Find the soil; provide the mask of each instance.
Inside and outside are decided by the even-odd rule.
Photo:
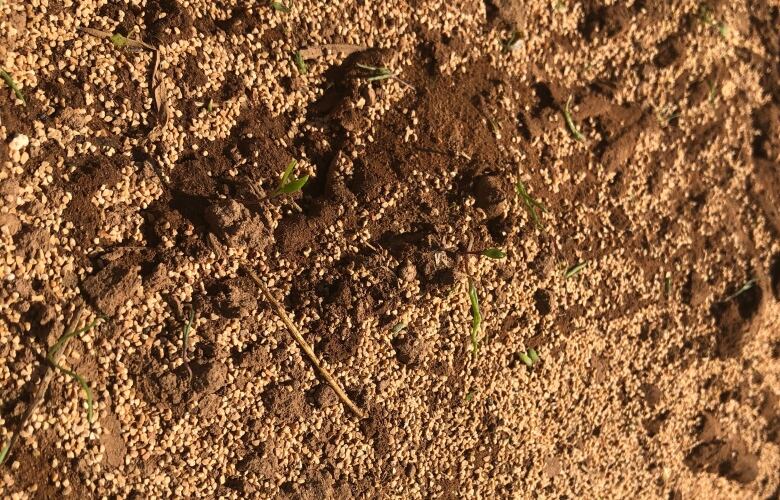
[[[9,497],[399,498],[648,497],[778,498],[780,485],[780,4],[772,0],[673,2],[619,1],[327,2],[261,3],[164,0],[141,2],[15,2],[0,7],[0,65],[18,82],[26,102],[0,87],[0,439],[16,431],[47,366],[44,356],[82,303],[97,325],[74,339],[62,363],[86,379],[95,398],[95,421],[87,422],[85,397],[76,381],[59,371],[0,471],[0,491]],[[367,417],[356,418],[309,362],[246,270],[260,274],[316,353]],[[81,26],[120,34],[158,48],[161,62],[155,74],[153,51],[89,35]],[[296,159],[295,176],[310,177],[299,193],[277,194],[280,175]],[[349,54],[329,49],[297,66],[295,51],[329,44],[359,45]],[[476,286],[482,319],[474,350],[468,282]],[[521,356],[533,347],[541,359],[529,368]],[[480,253],[498,247],[507,257],[496,261]],[[153,87],[157,77],[163,82],[165,107]],[[535,203],[517,194],[520,181]]]

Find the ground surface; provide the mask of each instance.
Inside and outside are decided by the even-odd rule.
[[[709,1],[443,1],[319,2],[299,0],[278,9],[260,2],[160,0],[98,1],[12,0],[0,3],[0,64],[19,83],[26,105],[5,86],[0,89],[0,430],[3,441],[18,427],[45,367],[43,358],[81,303],[102,321],[72,342],[61,362],[86,378],[96,398],[94,423],[87,422],[85,397],[74,380],[59,372],[0,471],[3,498],[192,497],[388,498],[541,497],[778,498],[780,482],[780,4],[775,0]],[[316,374],[245,270],[259,273],[367,418],[354,417]],[[268,198],[289,160],[298,159],[297,175],[312,175],[302,193]],[[478,356],[472,353],[468,277],[478,292],[483,319]],[[351,54],[306,52],[305,75],[291,57],[299,49],[339,43],[370,47]],[[88,34],[84,27],[122,34],[160,49],[156,70],[154,51]],[[515,187],[519,180],[546,209],[537,224]],[[390,67],[402,79],[367,80],[373,73],[361,66]],[[505,249],[504,261],[466,253],[490,247]],[[562,113],[569,98],[572,120],[585,139],[576,140]],[[519,355],[534,347],[542,359],[529,370]],[[182,332],[191,309],[195,317],[185,356]],[[581,272],[566,279],[565,270],[584,262]]]

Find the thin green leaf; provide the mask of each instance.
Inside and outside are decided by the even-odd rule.
[[[750,279],[738,290],[724,299],[723,302],[727,302],[733,299],[746,292],[755,286],[757,280],[753,279]]]
[[[210,98],[208,101],[206,108],[207,112],[211,113],[213,110],[213,100]]]
[[[10,440],[5,443],[3,447],[0,451],[0,465],[2,465],[5,461],[7,457],[8,453],[10,449],[11,442]]]
[[[278,194],[288,194],[296,192],[302,189],[308,180],[309,176],[307,175],[302,177],[294,180],[284,185],[278,190]]]
[[[489,258],[498,260],[503,259],[507,256],[501,249],[492,247],[481,251],[481,255]]]
[[[183,328],[182,343],[183,355],[185,359],[186,359],[189,348],[189,335],[191,330],[191,326],[194,320],[194,310],[190,305],[188,319]]]
[[[532,367],[534,363],[533,361],[526,353],[520,352],[518,355],[521,361],[528,367]]]
[[[110,40],[116,48],[122,48],[126,46],[128,42],[128,39],[122,35],[118,33],[117,33],[115,34],[114,34],[109,38]]]
[[[78,336],[94,327],[98,320],[96,319],[89,324],[82,328],[74,331],[63,334],[60,338],[49,350],[47,354],[47,359],[52,366],[56,369],[75,379],[81,387],[86,396],[88,408],[88,422],[92,424],[93,418],[93,397],[91,389],[84,378],[75,372],[64,367],[55,362],[55,358],[60,351],[67,340],[75,336]]]
[[[531,359],[532,363],[532,364],[536,364],[539,360],[539,358],[538,354],[535,349],[531,348],[527,350],[527,354],[530,359]]]
[[[472,324],[470,333],[472,346],[472,353],[475,358],[478,354],[479,345],[478,334],[481,327],[482,317],[480,312],[479,303],[476,287],[471,279],[469,279],[469,288],[468,292],[470,300],[472,317]]]
[[[396,334],[400,332],[405,329],[407,325],[402,322],[398,322],[392,329],[392,334]]]
[[[272,1],[269,4],[274,10],[280,12],[285,13],[289,13],[291,8],[287,6],[280,2]]]
[[[293,57],[296,66],[300,74],[303,75],[307,74],[308,68],[306,63],[300,51],[296,51]]]
[[[27,104],[23,94],[15,82],[10,74],[3,69],[0,69],[0,76],[11,89],[14,93],[17,99],[21,100],[25,104]]]
[[[287,184],[290,177],[293,171],[297,164],[297,160],[293,159],[288,164],[284,172],[279,184],[279,188],[284,185]]]
[[[568,279],[580,273],[587,265],[589,261],[584,261],[576,264],[567,269],[564,276]]]
[[[474,392],[473,391],[469,391],[466,395],[465,399],[468,403],[469,402],[473,401],[474,396]]]
[[[542,220],[539,211],[543,212],[547,211],[545,207],[528,193],[527,189],[522,180],[518,180],[516,187],[516,191],[523,201],[524,204],[535,225],[538,229],[542,229]]]
[[[572,134],[576,140],[580,142],[584,142],[585,138],[579,130],[573,120],[570,110],[570,104],[573,96],[570,96],[565,105],[564,110],[563,109],[566,122]]]

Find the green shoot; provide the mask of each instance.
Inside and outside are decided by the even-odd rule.
[[[750,279],[738,290],[724,299],[723,302],[728,302],[749,290],[754,287],[756,283],[756,279]]]
[[[287,166],[278,186],[270,195],[272,197],[284,194],[290,194],[301,190],[308,180],[309,176],[308,175],[298,178],[292,177],[292,173],[297,164],[297,160],[293,159]]]
[[[527,352],[522,352],[518,353],[518,356],[523,363],[529,368],[532,368],[539,360],[538,354],[535,349],[531,348],[526,351]]]
[[[504,259],[507,254],[500,249],[491,247],[480,252],[482,256],[497,260]]]
[[[509,39],[502,43],[502,47],[505,52],[509,52],[517,50],[522,44],[522,40],[519,31],[514,30],[511,35]]]
[[[465,399],[468,403],[469,402],[473,401],[474,395],[474,391],[470,391],[466,394]]]
[[[211,113],[213,110],[213,99],[209,98],[206,107],[207,112]]]
[[[395,72],[385,67],[378,67],[357,63],[356,66],[369,72],[371,74],[365,78],[368,82],[390,79],[396,80],[406,86],[412,88],[412,85],[399,78]]]
[[[707,85],[709,90],[708,97],[708,103],[713,104],[715,100],[716,96],[717,87],[715,83],[711,80],[707,80]]]
[[[296,51],[293,57],[296,66],[300,74],[303,75],[307,74],[308,71],[308,67],[300,51]]]
[[[183,328],[182,341],[182,347],[183,357],[186,363],[188,359],[189,343],[189,336],[191,329],[192,324],[194,320],[194,310],[190,305],[188,319]]]
[[[97,321],[97,319],[86,326],[78,330],[63,334],[60,338],[49,350],[47,354],[47,359],[54,368],[64,373],[77,381],[84,392],[87,400],[88,412],[88,422],[92,424],[93,418],[93,397],[91,389],[84,378],[75,372],[60,365],[55,361],[56,357],[63,347],[66,341],[75,336],[78,336],[94,327]]]
[[[11,442],[10,440],[5,443],[3,447],[0,451],[0,465],[2,465],[5,461],[7,456],[10,449]]]
[[[587,265],[589,261],[582,261],[572,266],[565,271],[564,278],[568,279],[580,273]]]
[[[478,354],[479,345],[478,334],[481,327],[482,317],[480,311],[476,287],[470,278],[468,282],[469,288],[468,292],[471,306],[472,319],[471,332],[470,332],[472,348],[472,355],[476,358]]]
[[[668,276],[664,278],[664,289],[665,293],[667,296],[671,295],[672,291],[672,281],[671,277]]]
[[[0,69],[0,76],[11,89],[14,93],[17,99],[21,100],[25,104],[27,104],[23,94],[15,82],[10,74],[3,69]]]
[[[579,130],[573,120],[570,110],[570,106],[572,99],[570,95],[563,110],[566,122],[571,133],[577,141],[581,142],[585,142],[585,137]]]
[[[407,325],[403,322],[399,322],[392,328],[392,332],[393,334],[397,334],[405,329]]]
[[[547,212],[546,208],[529,194],[525,185],[522,180],[518,180],[516,187],[516,191],[523,201],[523,202],[537,229],[542,229],[542,224],[541,217],[539,212]]]
[[[291,12],[290,11],[290,7],[286,5],[281,2],[275,1],[270,1],[269,4],[272,9],[278,12],[287,13]]]
[[[117,33],[113,35],[108,39],[113,43],[113,45],[117,48],[122,48],[126,46],[128,41],[128,39],[122,35],[118,33]]]

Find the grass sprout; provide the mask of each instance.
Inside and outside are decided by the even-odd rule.
[[[517,355],[523,363],[529,368],[531,368],[539,361],[539,357],[537,352],[534,348],[530,348],[525,352],[521,352]]]
[[[498,248],[491,247],[484,250],[480,252],[480,256],[481,255],[488,258],[498,260],[506,258],[506,253]]]
[[[10,440],[5,443],[3,447],[0,451],[0,466],[4,463],[10,449],[11,442]]]
[[[392,332],[393,334],[397,334],[405,329],[408,326],[403,322],[399,322],[392,328]]]
[[[505,52],[511,52],[519,49],[522,45],[522,39],[518,31],[514,30],[511,35],[507,40],[502,43],[502,47]]]
[[[479,348],[479,342],[478,335],[481,328],[482,318],[480,311],[479,302],[476,288],[472,280],[470,278],[468,282],[469,287],[468,292],[471,306],[472,322],[470,334],[472,347],[472,353],[475,358],[477,357]]]
[[[294,62],[298,70],[301,75],[306,75],[308,72],[308,67],[300,51],[296,51],[293,56]]]
[[[47,359],[54,368],[64,373],[77,381],[85,394],[87,401],[87,412],[88,422],[92,424],[93,418],[93,394],[87,382],[82,376],[75,372],[64,367],[56,362],[57,357],[66,342],[73,337],[77,337],[93,328],[98,321],[97,319],[80,329],[65,333],[59,339],[49,350],[47,354]]]
[[[188,318],[183,328],[182,337],[182,349],[183,357],[186,363],[188,358],[189,344],[189,336],[194,318],[194,310],[190,305]]]
[[[16,83],[12,77],[8,72],[3,69],[0,69],[0,78],[2,78],[6,84],[10,87],[17,99],[21,100],[25,104],[27,104],[23,94]]]
[[[570,95],[563,110],[564,116],[568,127],[571,133],[576,140],[580,142],[585,142],[585,137],[579,130],[574,122],[570,111],[570,107],[572,99]]]
[[[284,13],[288,13],[291,11],[290,7],[281,2],[275,1],[270,1],[269,4],[272,9],[278,12]]]
[[[709,90],[708,95],[708,103],[713,104],[716,98],[717,86],[715,82],[711,80],[707,80],[707,85]]]
[[[213,99],[209,98],[206,107],[207,112],[211,113],[213,110]]]
[[[525,185],[522,180],[518,180],[516,186],[517,195],[520,196],[523,201],[524,205],[535,225],[538,229],[542,229],[542,224],[540,212],[547,212],[546,208],[529,194]]]
[[[468,403],[469,402],[473,401],[474,395],[474,391],[470,391],[466,394],[465,399]]]
[[[278,186],[270,195],[272,197],[285,194],[291,194],[301,190],[310,177],[308,175],[298,178],[292,176],[293,171],[297,165],[297,160],[293,159],[288,164],[285,170]]]
[[[739,296],[754,287],[756,283],[756,279],[750,279],[738,290],[727,297],[722,302],[728,302]]]
[[[369,72],[369,76],[365,77],[366,81],[372,82],[373,81],[379,81],[387,79],[393,79],[410,88],[414,87],[397,76],[396,72],[385,67],[378,67],[357,63],[356,66]]]
[[[564,277],[568,279],[578,274],[588,265],[588,261],[582,261],[568,268],[565,272]]]

